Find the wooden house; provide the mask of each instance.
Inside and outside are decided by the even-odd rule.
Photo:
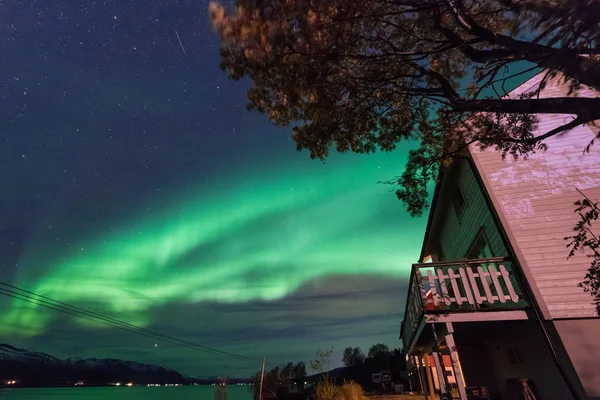
[[[457,398],[466,399],[469,386],[485,387],[492,399],[520,399],[524,378],[538,400],[562,399],[600,399],[600,319],[592,297],[578,287],[591,263],[583,252],[569,259],[565,237],[571,235],[578,219],[573,202],[582,198],[579,190],[592,199],[600,201],[600,142],[584,154],[584,149],[600,132],[595,126],[580,126],[563,134],[544,140],[548,148],[525,159],[502,158],[500,153],[491,149],[483,151],[475,145],[469,146],[465,154],[441,170],[435,190],[419,262],[412,266],[401,334],[407,357],[427,392],[440,395],[452,390]],[[540,97],[586,96],[598,98],[598,93],[586,88],[570,95],[566,86],[556,77],[540,93]],[[565,123],[572,116],[553,114],[540,116],[538,129],[541,134]],[[521,85],[508,95],[516,97],[537,87],[545,74],[539,74]],[[445,355],[450,359],[453,371],[444,374],[443,361]],[[454,384],[447,381],[451,374]]]

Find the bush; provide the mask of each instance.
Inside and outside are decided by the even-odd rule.
[[[351,381],[345,381],[342,386],[336,386],[332,380],[325,379],[316,386],[315,396],[315,400],[362,400],[365,398],[362,387],[358,383]]]
[[[337,400],[338,398],[337,394],[338,389],[334,382],[328,378],[324,378],[316,385],[315,396],[315,400]]]
[[[363,400],[365,396],[364,397],[363,389],[360,384],[352,381],[345,381],[343,385],[339,389],[340,398],[343,400]]]

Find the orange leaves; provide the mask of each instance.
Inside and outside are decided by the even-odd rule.
[[[222,5],[212,0],[209,4],[209,14],[212,24],[213,28],[220,32],[222,28],[225,23],[225,11]]]
[[[551,25],[560,21],[563,13],[573,19],[589,17],[574,13],[557,3],[544,10],[535,8],[535,0],[508,3],[501,0],[464,0],[460,11],[448,9],[447,2],[436,0],[360,0],[235,0],[235,7],[230,11],[214,1],[209,6],[211,21],[221,38],[222,68],[234,79],[249,78],[253,85],[248,92],[249,107],[267,115],[271,122],[279,126],[293,126],[293,138],[299,150],[307,150],[313,158],[326,158],[331,149],[361,153],[393,150],[403,138],[422,141],[422,147],[412,153],[407,168],[400,181],[398,196],[414,214],[420,213],[427,204],[427,184],[435,175],[440,162],[469,142],[478,140],[481,146],[498,148],[504,155],[520,156],[542,148],[531,140],[536,114],[545,112],[539,101],[531,105],[511,103],[499,98],[491,99],[507,79],[505,68],[527,60],[539,66],[563,71],[574,82],[600,82],[593,71],[600,70],[597,60],[569,60],[568,51],[559,57],[541,57],[535,52],[542,48],[549,55],[559,50],[544,43],[557,31],[563,35],[557,43],[582,43],[583,39],[571,40],[576,31],[558,26],[544,38],[540,32],[512,37],[508,27],[515,25],[517,34],[547,24],[542,20],[546,14]],[[588,114],[600,107],[577,107],[574,114],[585,108]],[[526,7],[531,16],[510,7]],[[476,28],[470,29],[457,18],[457,11],[467,24]],[[534,43],[524,40],[540,35],[540,40]],[[468,126],[464,121],[480,113]],[[564,12],[555,12],[556,7],[564,8]],[[600,0],[576,0],[590,3]],[[575,0],[563,0],[571,5]]]

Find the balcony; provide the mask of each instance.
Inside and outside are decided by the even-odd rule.
[[[401,331],[401,336],[405,347],[409,347],[423,320],[425,315],[440,316],[456,313],[491,312],[517,310],[525,309],[529,305],[513,272],[512,263],[509,259],[500,257],[487,259],[453,261],[432,263],[413,264],[411,274],[405,315]]]

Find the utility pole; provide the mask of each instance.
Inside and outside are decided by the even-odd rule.
[[[259,399],[257,400],[262,400],[262,392],[264,376],[264,370],[266,359],[264,356],[261,371],[261,376],[259,392]]]

